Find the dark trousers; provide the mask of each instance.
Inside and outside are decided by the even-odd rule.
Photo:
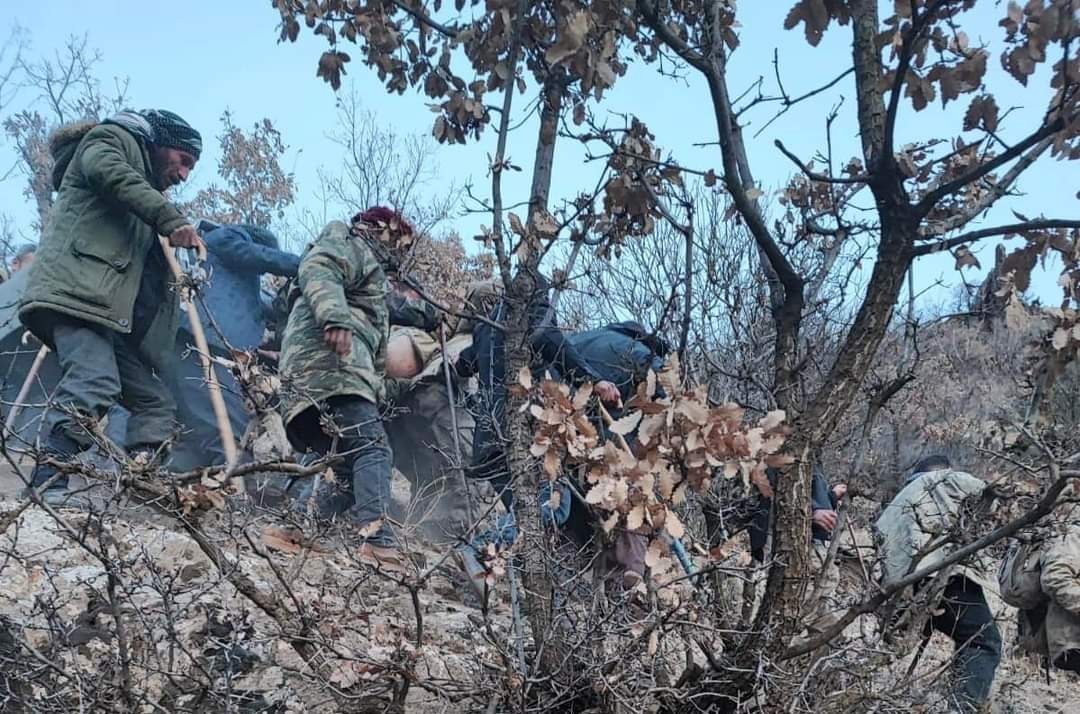
[[[188,340],[181,338],[177,343],[172,389],[177,401],[177,415],[183,430],[173,450],[170,467],[176,470],[186,470],[224,464],[226,458],[199,354],[187,347]],[[214,363],[215,372],[235,439],[240,441],[251,417],[245,406],[241,388],[230,370]]]
[[[980,586],[963,575],[952,576],[946,586],[939,606],[941,613],[933,616],[927,626],[928,632],[934,629],[951,637],[955,644],[955,656],[954,671],[957,681],[955,692],[957,703],[965,711],[976,711],[988,700],[995,672],[1000,660],[1002,646],[1000,633],[995,623]]]
[[[175,405],[166,386],[142,356],[132,338],[95,324],[59,315],[53,329],[53,338],[61,375],[52,404],[44,419],[44,451],[53,457],[68,458],[88,449],[96,442],[93,435],[81,422],[94,422],[101,419],[115,404],[122,404],[130,413],[126,433],[126,445],[130,450],[156,449],[171,437],[175,429]],[[38,487],[54,475],[55,469],[46,465],[37,465],[31,482]],[[54,485],[66,487],[66,477],[61,477]]]
[[[506,447],[507,443],[500,418],[501,411],[482,407],[473,411],[474,426],[472,448],[472,463],[466,470],[467,477],[488,482],[503,503],[508,513],[513,511],[513,493],[511,487],[511,474],[507,460]]]
[[[334,465],[335,484],[321,484],[314,500],[320,514],[326,517],[345,514],[360,527],[385,518],[390,501],[392,454],[378,408],[375,404],[360,397],[348,395],[328,398],[322,413],[313,406],[290,422],[288,432],[290,440],[298,450],[310,449],[321,455],[342,454],[342,458]],[[385,520],[377,532],[368,537],[368,541],[376,545],[393,545],[397,540]],[[340,434],[335,441],[322,428],[319,416],[323,414],[329,417]]]

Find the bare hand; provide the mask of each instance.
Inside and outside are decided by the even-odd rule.
[[[621,397],[618,389],[614,384],[609,381],[604,380],[597,383],[594,387],[594,391],[597,395],[602,403],[612,406],[621,406]]]
[[[843,499],[846,495],[848,491],[847,485],[842,483],[841,484],[837,484],[833,487],[832,492],[835,497],[838,501]]]
[[[819,509],[813,511],[812,518],[813,523],[831,533],[836,526],[838,518],[837,514],[834,510]]]
[[[333,350],[341,357],[346,357],[351,353],[352,333],[349,328],[341,327],[327,327],[324,331],[324,339],[328,346]]]
[[[171,246],[178,248],[194,248],[201,243],[201,241],[195,228],[189,224],[185,224],[173,231],[169,236],[169,242]]]

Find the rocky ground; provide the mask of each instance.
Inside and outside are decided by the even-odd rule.
[[[48,711],[65,711],[74,691],[90,701],[84,711],[121,710],[117,687],[129,687],[128,711],[218,711],[205,691],[230,692],[248,704],[234,711],[322,712],[341,711],[328,688],[310,675],[315,667],[341,692],[368,681],[367,691],[383,694],[380,702],[397,697],[406,711],[462,711],[474,709],[488,685],[492,696],[501,687],[499,646],[512,640],[509,596],[502,582],[495,591],[487,620],[444,549],[415,542],[425,562],[399,572],[372,570],[329,532],[322,540],[303,539],[281,523],[256,512],[227,518],[222,512],[203,517],[200,527],[211,543],[147,507],[128,504],[104,520],[67,510],[58,512],[64,522],[35,506],[19,511],[18,480],[8,468],[0,473],[0,522],[7,527],[0,539],[0,684]],[[993,713],[1080,712],[1080,679],[1053,672],[1050,684],[1036,662],[1008,652],[998,674]],[[929,683],[948,661],[952,643],[936,635],[915,671]],[[304,637],[331,647],[314,661],[306,661],[294,635],[306,626]],[[13,637],[23,637],[35,653],[14,661],[4,643]],[[1011,611],[994,601],[1006,642],[1012,639]],[[287,618],[299,602],[312,619],[305,623]],[[355,711],[377,711],[380,705],[358,699]],[[250,593],[265,597],[272,607],[256,606]],[[909,668],[910,655],[894,663],[898,671]],[[423,585],[417,587],[416,576],[427,573]],[[403,693],[401,681],[413,681]]]

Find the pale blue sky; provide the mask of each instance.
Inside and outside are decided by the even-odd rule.
[[[202,130],[208,149],[196,171],[194,182],[207,181],[214,173],[219,116],[228,107],[242,128],[265,116],[273,120],[290,148],[287,165],[296,173],[300,205],[322,210],[314,195],[319,167],[334,168],[334,146],[324,137],[335,122],[335,95],[315,73],[316,60],[326,43],[304,32],[296,44],[277,44],[277,13],[266,0],[189,0],[184,3],[149,3],[138,0],[7,0],[5,17],[29,30],[33,55],[52,51],[70,35],[85,33],[105,57],[98,74],[107,82],[113,77],[128,77],[133,106],[171,108]],[[849,61],[850,29],[832,29],[817,49],[805,44],[800,31],[785,32],[781,25],[792,0],[773,0],[740,4],[742,46],[734,56],[730,82],[736,95],[763,74],[771,88],[773,49],[779,45],[782,74],[788,93],[795,96],[831,78]],[[659,77],[652,67],[634,64],[596,111],[635,113],[651,127],[659,144],[685,166],[704,169],[720,165],[717,147],[695,148],[693,144],[716,140],[707,91],[694,73],[682,83]],[[769,190],[782,185],[794,168],[772,145],[777,137],[806,160],[824,144],[824,114],[843,96],[841,115],[834,127],[835,156],[845,158],[858,152],[854,120],[853,80],[849,77],[833,90],[801,105],[750,141],[751,160],[758,180]],[[1078,213],[1076,165],[1043,160],[1021,185],[1027,196],[1008,205],[1032,216],[1075,217]],[[372,72],[355,60],[343,82],[361,94],[367,108],[398,130],[429,133],[433,117],[422,94],[388,95]],[[988,81],[1001,108],[1018,107],[1002,131],[1007,140],[1016,138],[1040,116],[1048,98],[1041,76],[1026,90],[1002,73],[995,52]],[[439,148],[440,182],[471,182],[482,196],[488,191],[485,154],[494,152],[495,133],[487,130],[479,143]],[[899,123],[900,141],[954,136],[967,98],[942,113],[939,103],[917,115],[906,108]],[[568,198],[594,184],[599,167],[582,163],[582,150],[564,141],[557,149],[553,198]],[[510,175],[503,188],[509,204],[527,200],[529,168],[534,150],[535,126],[529,121],[511,137],[509,154],[526,171]],[[1000,48],[999,7],[982,2],[965,28],[973,43],[984,40]],[[0,211],[28,224],[33,210],[21,194],[22,183],[11,180],[0,184]],[[953,286],[959,281],[948,258],[925,259],[915,274],[920,287],[940,278]],[[472,214],[455,219],[453,226],[468,239],[486,219]],[[1037,293],[1055,300],[1054,276],[1043,274],[1037,280]],[[984,263],[992,263],[992,242],[977,249]],[[518,118],[531,95],[515,97]],[[752,116],[758,126],[771,116],[765,109]],[[0,155],[9,160],[10,147],[0,142]],[[1004,223],[1014,220],[1008,212],[997,211]]]

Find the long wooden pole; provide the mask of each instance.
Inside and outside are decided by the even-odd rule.
[[[50,351],[48,346],[43,345],[38,351],[33,362],[8,414],[5,423],[5,429],[9,432],[13,432],[17,417],[20,412],[44,361],[47,357]]]
[[[203,369],[212,405],[226,457],[226,474],[235,467],[239,459],[234,435],[210,355],[209,348],[197,308],[187,288],[181,288],[181,299],[185,302],[191,330]],[[159,236],[162,248],[173,275],[179,285],[183,286],[186,277],[167,238]],[[230,479],[231,484],[240,493],[244,493],[244,483],[242,477]]]

